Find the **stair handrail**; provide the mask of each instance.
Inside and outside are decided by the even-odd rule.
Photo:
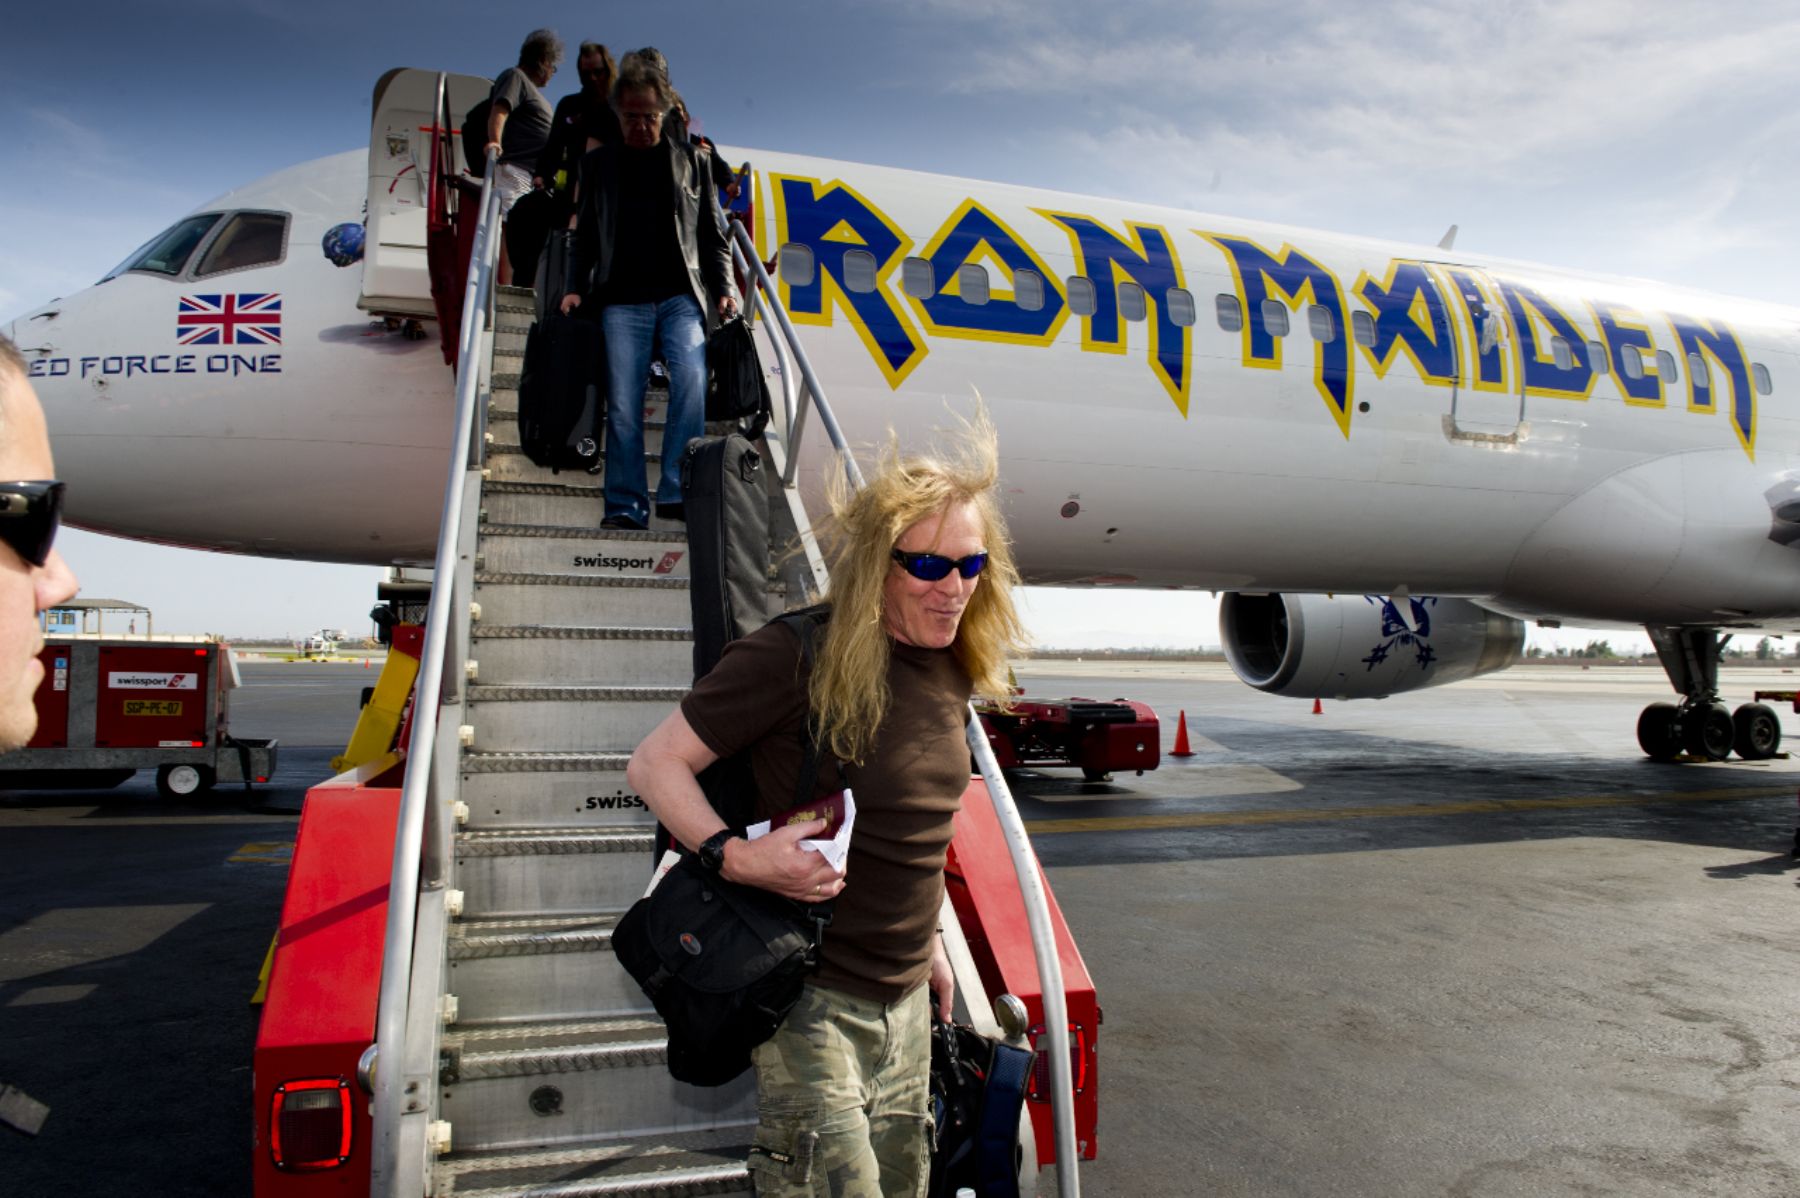
[[[400,1157],[402,1116],[428,1117],[431,1088],[409,1102],[403,1090],[407,1008],[414,961],[414,931],[421,886],[442,883],[442,878],[423,878],[424,845],[441,843],[452,815],[444,803],[430,801],[436,769],[439,707],[448,661],[458,551],[462,530],[464,478],[471,465],[478,419],[479,348],[498,259],[498,192],[495,186],[496,150],[488,148],[470,268],[465,286],[456,375],[456,415],[435,560],[434,579],[414,695],[414,716],[398,814],[377,1014],[373,1082],[371,1194],[391,1194],[405,1171]],[[434,869],[443,868],[443,853],[432,852]]]
[[[1022,819],[972,702],[968,708],[967,738],[1005,837],[1027,916],[1039,978],[1049,1059],[1059,1198],[1079,1198],[1079,1185],[1073,1085],[1065,987],[1044,881]],[[755,285],[757,305],[774,317],[791,358],[801,370],[805,388],[854,489],[860,490],[866,482],[791,320],[747,230],[739,222],[725,220],[736,264]],[[782,438],[787,459],[782,480],[784,487],[795,487],[806,406],[803,400]]]

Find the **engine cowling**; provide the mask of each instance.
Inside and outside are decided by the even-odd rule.
[[[1290,697],[1376,698],[1444,684],[1503,669],[1517,660],[1524,643],[1524,626],[1519,620],[1493,613],[1470,601],[1451,598],[1228,593],[1221,601],[1221,631],[1225,655],[1239,679],[1258,690]]]

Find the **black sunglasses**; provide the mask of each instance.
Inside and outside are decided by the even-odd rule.
[[[41,567],[46,564],[60,523],[65,484],[59,481],[0,482],[0,539],[32,566]]]
[[[910,575],[923,581],[933,582],[942,580],[954,569],[965,579],[975,578],[984,569],[990,555],[985,551],[968,555],[959,559],[954,559],[934,553],[913,553],[896,548],[891,551],[892,558]]]

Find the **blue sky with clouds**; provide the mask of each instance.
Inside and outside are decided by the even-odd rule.
[[[1800,140],[1800,13],[1784,5],[1525,1],[1219,4],[1156,0],[1102,7],[1065,0],[838,2],[373,5],[332,0],[168,0],[153,5],[104,2],[39,6],[8,29],[0,102],[11,130],[0,149],[0,319],[85,285],[180,213],[231,187],[294,162],[366,144],[370,89],[387,67],[409,65],[491,75],[509,63],[532,23],[621,49],[656,44],[704,128],[721,142],[1106,195],[1378,236],[1432,241],[1458,222],[1459,248],[1786,300],[1800,255],[1796,142]],[[371,571],[221,558],[71,534],[68,547],[90,593],[136,598],[157,608],[159,627],[278,633],[358,621],[373,600]],[[1146,596],[1120,621],[1121,599],[1050,594],[1033,601],[1034,624],[1045,641],[1088,644],[1126,624],[1154,644],[1216,640],[1210,605],[1198,596]],[[570,69],[549,90],[576,86]]]

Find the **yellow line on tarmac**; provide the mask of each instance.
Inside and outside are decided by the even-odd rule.
[[[1796,794],[1796,785],[1774,787],[1739,787],[1699,791],[1683,791],[1622,795],[1586,795],[1509,800],[1486,800],[1400,805],[1211,812],[1040,820],[1027,821],[1026,829],[1033,834],[1152,830],[1299,822],[1327,822],[1346,819],[1415,817],[1544,810],[1640,806],[1648,804],[1758,799]]]

